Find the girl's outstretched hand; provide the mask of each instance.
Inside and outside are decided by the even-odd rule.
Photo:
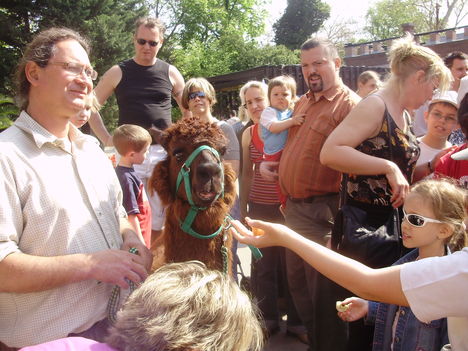
[[[341,306],[347,306],[346,311],[342,312],[338,312],[338,316],[344,321],[350,322],[358,320],[366,316],[368,311],[368,301],[357,297],[350,297],[341,302]]]
[[[290,231],[288,228],[282,225],[258,220],[253,220],[248,217],[245,218],[247,224],[252,227],[252,231],[246,228],[242,223],[237,220],[232,220],[231,222],[233,227],[230,229],[232,234],[239,241],[246,244],[254,246],[258,248],[273,246],[282,246],[286,237]]]

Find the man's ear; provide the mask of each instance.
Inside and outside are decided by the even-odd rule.
[[[30,61],[26,63],[25,68],[25,74],[27,79],[30,83],[33,86],[37,86],[38,84],[40,73],[40,67],[35,63],[36,62]]]
[[[334,63],[337,71],[338,69],[338,72],[341,66],[341,62],[342,63],[340,58],[338,57],[334,59]]]

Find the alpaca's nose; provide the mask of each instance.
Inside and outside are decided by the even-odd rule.
[[[221,174],[221,169],[219,164],[214,162],[206,162],[199,164],[197,167],[197,175],[202,179],[208,180],[212,178]]]

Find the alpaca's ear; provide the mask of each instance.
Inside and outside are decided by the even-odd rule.
[[[168,151],[168,149],[169,143],[171,138],[169,133],[165,132],[162,132],[160,135],[160,142],[159,142],[163,148],[167,151]]]
[[[161,137],[162,139],[162,134],[164,134],[164,132],[160,129],[152,125],[148,130],[152,138],[152,143],[155,144],[162,144]]]

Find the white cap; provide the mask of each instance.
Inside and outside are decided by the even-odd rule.
[[[435,103],[442,102],[448,103],[452,105],[458,110],[459,106],[457,102],[457,92],[453,91],[447,91],[443,93],[435,93],[433,97],[429,104],[429,106]]]
[[[451,158],[458,161],[463,160],[468,160],[468,148],[466,148],[462,150],[451,155]]]
[[[468,92],[468,76],[466,76],[461,79],[459,88],[458,93],[458,97],[457,101],[459,105],[460,104],[462,100]]]

